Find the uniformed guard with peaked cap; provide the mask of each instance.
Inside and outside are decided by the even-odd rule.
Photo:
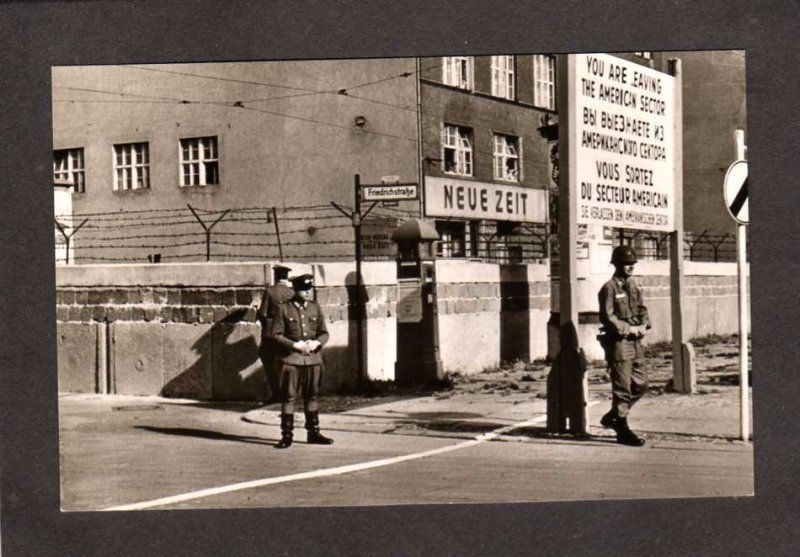
[[[293,437],[295,404],[298,397],[302,398],[305,414],[308,443],[328,445],[334,441],[320,433],[317,396],[320,388],[322,371],[322,348],[327,343],[329,336],[322,311],[318,303],[310,298],[314,284],[312,275],[306,274],[292,278],[294,296],[288,301],[278,306],[278,310],[272,325],[272,338],[281,348],[282,365],[279,390],[281,398],[281,439],[276,448],[287,448],[292,445]]]
[[[294,295],[294,291],[288,278],[291,268],[281,264],[272,265],[273,283],[265,288],[257,314],[258,319],[261,326],[261,342],[259,348],[259,355],[264,369],[267,389],[267,402],[276,401],[279,397],[279,376],[281,363],[278,354],[278,347],[272,339],[271,332],[273,322],[279,305],[291,299]]]

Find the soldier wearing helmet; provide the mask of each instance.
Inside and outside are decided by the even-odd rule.
[[[611,261],[615,269],[614,276],[603,285],[598,295],[600,315],[603,331],[601,335],[612,382],[612,409],[601,418],[601,425],[616,431],[618,443],[631,446],[642,446],[646,442],[629,429],[628,416],[630,409],[644,394],[647,388],[647,376],[642,366],[643,352],[641,341],[651,326],[647,310],[643,303],[641,291],[632,277],[637,258],[635,250],[629,246],[622,245],[613,249]]]

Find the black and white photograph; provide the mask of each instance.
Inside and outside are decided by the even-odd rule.
[[[615,0],[604,2],[493,1],[215,0],[23,2],[0,3],[3,164],[0,379],[0,551],[5,555],[599,556],[796,555],[799,432],[797,365],[798,180],[797,6],[786,2]]]
[[[573,500],[750,496],[754,493],[749,384],[745,52],[713,51],[546,54],[57,67],[52,68],[61,510],[68,511],[529,502]]]

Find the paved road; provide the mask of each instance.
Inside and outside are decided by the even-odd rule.
[[[722,391],[702,396],[675,395],[646,398],[637,407],[637,426],[649,441],[644,449],[617,446],[608,430],[591,427],[591,439],[554,438],[544,433],[544,401],[463,395],[447,398],[429,397],[395,402],[322,417],[324,431],[337,441],[330,447],[305,445],[303,429],[298,429],[298,441],[289,451],[272,448],[279,436],[277,414],[247,406],[205,404],[155,398],[70,395],[60,397],[61,426],[62,508],[70,511],[124,508],[219,508],[292,506],[518,502],[620,498],[738,496],[753,494],[752,444],[736,441],[738,426],[734,391]],[[589,422],[596,423],[608,402],[593,392]]]

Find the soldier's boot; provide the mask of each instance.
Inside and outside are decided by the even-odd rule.
[[[281,439],[275,446],[275,448],[282,449],[289,448],[292,444],[293,440],[294,418],[294,414],[281,414]]]
[[[614,409],[612,409],[601,417],[600,422],[601,426],[605,428],[612,429],[616,431],[618,427],[618,423],[619,419]]]
[[[645,444],[645,440],[639,437],[632,431],[630,429],[627,422],[627,418],[618,418],[617,421],[618,426],[616,430],[617,432],[617,443],[629,446],[640,447]]]
[[[315,412],[306,412],[305,414],[307,434],[307,443],[312,444],[329,445],[333,443],[333,439],[328,438],[320,433],[319,420],[318,412],[314,411]]]

